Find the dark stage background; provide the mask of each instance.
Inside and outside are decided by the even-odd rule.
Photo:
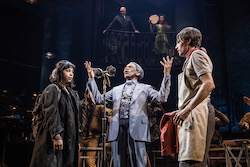
[[[1,35],[0,46],[0,72],[1,80],[0,84],[1,96],[0,116],[13,114],[28,119],[25,115],[27,110],[33,109],[31,97],[34,92],[39,93],[49,84],[49,76],[56,62],[63,59],[67,59],[74,63],[77,68],[75,73],[76,89],[82,97],[87,79],[87,75],[83,64],[85,60],[91,60],[94,67],[100,67],[104,69],[111,64],[117,68],[117,75],[111,79],[113,87],[124,82],[122,71],[124,66],[131,60],[138,61],[144,67],[145,75],[143,82],[153,85],[158,89],[163,75],[162,68],[158,60],[152,63],[150,57],[141,57],[127,60],[121,64],[111,60],[107,62],[104,42],[105,36],[102,32],[119,12],[120,6],[127,6],[127,15],[131,16],[137,28],[143,35],[149,32],[148,17],[153,14],[165,14],[168,24],[172,26],[169,36],[171,48],[175,46],[175,36],[183,27],[194,26],[201,30],[203,37],[203,44],[212,60],[214,65],[213,75],[216,87],[212,94],[212,102],[214,106],[227,115],[231,120],[230,125],[223,128],[226,138],[244,134],[237,126],[238,122],[249,109],[242,99],[244,95],[250,97],[250,72],[249,68],[250,58],[250,0],[244,0],[122,0],[26,0],[0,0],[0,31]],[[176,60],[173,68],[171,92],[169,100],[164,106],[166,111],[176,110],[177,96],[177,76],[180,71],[183,60],[179,58],[175,50],[172,54]],[[46,52],[52,52],[55,56],[50,59],[46,58]],[[97,82],[101,88],[101,80]],[[20,106],[15,110],[11,107]]]

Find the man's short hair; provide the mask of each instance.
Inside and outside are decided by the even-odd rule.
[[[144,71],[140,65],[134,62],[129,62],[135,65],[136,66],[136,70],[140,73],[140,77],[139,75],[138,79],[139,80],[143,79],[144,75]]]
[[[199,48],[201,45],[202,39],[202,35],[200,31],[196,28],[192,27],[187,27],[183,29],[178,33],[176,38],[177,42],[180,41],[189,41],[189,39],[191,39],[190,46]]]

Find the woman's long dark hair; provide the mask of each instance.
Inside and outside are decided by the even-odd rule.
[[[168,24],[165,18],[166,18],[165,15],[166,14],[160,14],[159,17],[160,18],[160,16],[163,16],[164,18],[164,20],[162,24],[164,25],[168,25]],[[159,23],[160,23],[160,19],[159,19]]]
[[[55,84],[59,85],[60,82],[62,82],[62,77],[63,73],[62,73],[64,69],[66,69],[72,67],[74,71],[76,67],[75,66],[75,65],[67,60],[62,60],[60,61],[57,63],[56,62],[56,66],[55,68],[52,72],[49,79],[50,79],[50,82]],[[73,79],[70,84],[69,82],[67,85],[72,88],[75,86],[74,81]]]

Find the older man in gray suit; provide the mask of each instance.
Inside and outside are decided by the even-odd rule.
[[[163,58],[163,61],[160,62],[164,68],[164,77],[161,86],[160,91],[157,91],[152,88],[152,86],[138,82],[144,77],[144,72],[140,65],[134,62],[130,62],[124,69],[123,73],[126,80],[126,83],[120,85],[113,88],[113,89],[106,93],[106,98],[104,101],[103,95],[99,91],[94,78],[93,68],[91,68],[91,62],[86,62],[84,63],[88,73],[89,79],[87,86],[96,101],[97,105],[99,103],[103,104],[105,101],[113,104],[113,108],[109,132],[108,140],[112,142],[111,147],[112,147],[114,167],[127,167],[127,146],[129,150],[130,156],[131,167],[145,167],[147,162],[145,142],[150,142],[150,130],[148,125],[149,123],[147,111],[147,106],[148,102],[152,101],[159,102],[166,102],[170,91],[170,87],[171,83],[170,78],[170,73],[173,61],[173,58],[170,60],[168,56],[167,59]]]

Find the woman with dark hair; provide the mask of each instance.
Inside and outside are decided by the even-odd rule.
[[[157,32],[157,35],[155,36],[154,51],[157,55],[158,54],[165,56],[169,54],[169,43],[168,41],[166,32],[171,28],[171,26],[167,24],[167,22],[164,15],[160,15],[159,18],[158,24],[152,24],[152,23],[149,19],[150,27],[150,31],[153,32]]]
[[[74,75],[75,65],[70,62],[66,60],[62,60],[57,63],[55,68],[52,72],[50,76],[50,80],[51,84],[46,87],[43,92],[40,98],[41,110],[41,124],[38,128],[37,136],[36,136],[34,148],[31,162],[30,167],[55,167],[70,166],[74,167],[77,166],[78,160],[78,121],[79,101],[79,97],[77,92],[72,89],[74,86],[73,81]]]

